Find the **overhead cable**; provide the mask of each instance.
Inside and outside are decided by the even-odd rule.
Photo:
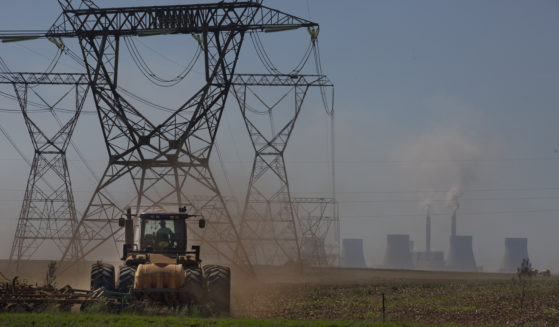
[[[198,46],[195,53],[193,57],[190,61],[186,66],[183,71],[178,74],[175,78],[171,79],[167,79],[160,77],[156,74],[153,71],[143,58],[137,47],[134,42],[134,39],[130,37],[125,37],[124,40],[127,48],[134,62],[139,69],[142,74],[151,82],[156,85],[162,87],[171,87],[176,85],[185,79],[192,70],[199,58],[202,52],[201,50],[201,46]]]

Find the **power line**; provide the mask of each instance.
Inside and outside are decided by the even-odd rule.
[[[183,71],[178,74],[175,78],[171,79],[165,79],[160,77],[152,71],[150,67],[146,62],[139,51],[132,38],[128,37],[125,37],[124,40],[127,48],[134,62],[139,69],[142,74],[151,82],[156,85],[162,87],[171,87],[176,85],[185,79],[192,70],[199,58],[202,52],[202,48],[199,43],[196,52],[191,60],[184,69]]]
[[[120,87],[116,87],[125,94],[138,101],[148,106],[161,111],[170,113],[174,113],[177,109],[174,109],[156,104],[129,91],[119,86]]]
[[[516,211],[504,211],[482,212],[460,213],[460,216],[480,216],[503,215],[515,215],[522,214],[522,215],[538,213],[558,213],[559,209],[534,209],[536,210]],[[425,214],[378,214],[376,215],[345,215],[341,217],[346,218],[351,218],[349,219],[358,218],[364,218],[379,219],[397,217],[411,217],[424,218]],[[448,216],[448,213],[431,213],[431,216]]]
[[[530,197],[521,197],[499,198],[461,198],[462,201],[508,201],[531,200],[559,200],[559,197],[545,196],[534,196]],[[378,199],[374,200],[337,200],[341,203],[403,203],[407,202],[412,203],[417,203],[421,201],[419,199],[415,200],[409,199],[398,199],[394,200],[388,199]],[[5,192],[24,192],[24,189],[4,188],[0,188],[0,191]],[[74,192],[81,193],[90,192],[90,190],[74,190]],[[128,191],[113,191],[117,193],[128,194],[133,194]],[[431,202],[448,202],[445,200],[431,200]],[[232,184],[228,182],[230,190],[234,193],[233,191]],[[221,166],[222,169],[225,170],[225,166]],[[73,160],[77,162],[81,160]]]
[[[31,166],[31,161],[25,156],[23,152],[16,143],[10,136],[7,132],[3,127],[4,126],[0,125],[0,130],[12,146],[18,153],[25,162],[30,166]]]
[[[559,200],[559,197],[541,196],[543,197],[523,197],[501,198],[460,198],[461,201],[507,201],[530,200]],[[372,200],[340,200],[339,203],[403,203],[407,202],[412,203],[418,203],[422,201],[418,199],[413,200],[411,199],[374,199]],[[430,200],[430,202],[449,202],[446,200]]]
[[[552,161],[559,160],[559,157],[512,157],[508,158],[498,158],[476,159],[447,159],[413,160],[336,160],[336,163],[341,164],[419,164],[423,163],[446,162],[456,163],[469,162],[491,162],[514,161]],[[296,163],[306,163],[313,164],[328,163],[324,160],[305,160],[303,161],[300,160],[296,161],[290,161]]]
[[[47,59],[50,60],[52,59],[48,57],[44,54],[40,52],[34,50],[22,44],[21,45],[19,41],[17,45],[37,55]],[[67,64],[63,63],[63,65],[70,68],[74,69],[76,68]]]
[[[30,113],[49,113],[53,110],[57,112],[63,113],[67,113],[71,114],[75,113],[75,109],[64,108],[60,107],[53,109],[40,103],[34,101],[28,100],[27,104],[39,109],[26,110]],[[17,103],[18,102],[17,97],[13,95],[6,92],[0,91],[0,95]],[[21,113],[21,109],[13,109],[1,108],[0,112],[9,113]],[[82,110],[82,114],[93,115],[97,113],[94,111],[90,111]]]
[[[233,188],[226,169],[222,159],[221,151],[220,150],[217,141],[214,146],[215,146],[216,151],[219,161],[220,167],[223,172],[225,179],[234,201],[237,211],[238,212],[240,212],[240,209],[237,197],[236,198],[236,193]]]
[[[445,194],[449,192],[449,189],[442,190],[426,189],[421,190],[401,190],[379,191],[338,191],[337,194],[395,194],[418,193],[443,193]],[[476,188],[468,189],[461,189],[461,193],[478,192],[508,192],[541,191],[559,191],[559,188],[555,187],[542,187],[540,188],[491,188],[483,189],[485,188],[474,189]],[[316,194],[327,194],[324,192],[300,192],[297,194]]]
[[[270,74],[282,74],[282,72],[277,69],[267,52],[265,47],[262,42],[260,38],[259,33],[255,32],[250,32],[249,35],[258,58],[265,68]],[[291,74],[297,74],[304,68],[310,57],[313,52],[315,42],[311,41],[305,51],[301,59],[297,64],[291,71]]]
[[[178,62],[166,56],[166,55],[159,51],[151,47],[140,40],[137,41],[140,43],[146,48],[150,50],[158,55],[162,58],[180,67],[185,68],[184,64]],[[196,70],[192,69],[192,71],[200,75],[204,75],[204,74]],[[201,47],[198,47],[198,51],[201,51]]]

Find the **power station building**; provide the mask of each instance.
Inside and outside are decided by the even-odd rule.
[[[413,263],[412,259],[410,239],[409,235],[394,234],[390,235],[387,235],[387,244],[384,259],[383,266],[386,268],[409,269],[413,269]]]

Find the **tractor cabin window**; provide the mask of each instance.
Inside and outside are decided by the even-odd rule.
[[[142,219],[141,228],[141,246],[144,250],[151,246],[154,252],[183,252],[186,250],[185,223],[184,219]]]

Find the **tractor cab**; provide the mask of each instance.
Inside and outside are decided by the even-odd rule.
[[[184,213],[143,213],[139,215],[140,217],[140,250],[147,252],[161,252],[182,253],[186,251],[186,220],[191,216]]]
[[[137,243],[134,240],[135,229],[130,209],[127,213],[126,218],[122,218],[119,222],[120,226],[125,227],[125,243],[123,247],[123,260],[143,261],[150,257],[152,254],[157,256],[161,255],[178,260],[179,257],[186,257],[194,259],[194,262],[199,262],[200,246],[192,246],[192,251],[188,251],[187,246],[187,229],[186,220],[198,216],[185,213],[187,208],[182,208],[177,212],[143,212],[138,214],[139,222],[139,239]],[[199,228],[205,228],[205,220],[201,217],[198,221]],[[140,260],[135,258],[143,258]]]

